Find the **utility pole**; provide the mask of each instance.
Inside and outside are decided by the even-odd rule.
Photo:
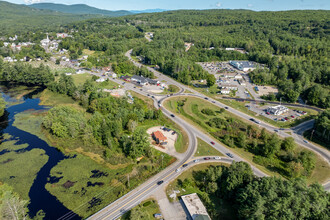
[[[127,175],[128,181],[128,187],[130,188],[129,175],[130,174]]]
[[[163,161],[164,155],[163,154],[161,155],[162,161],[162,169],[163,167]]]

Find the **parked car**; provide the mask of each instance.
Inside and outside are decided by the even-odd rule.
[[[143,89],[140,89],[140,91],[143,91]]]
[[[174,131],[173,130],[172,135],[175,135],[177,133]]]
[[[215,145],[215,142],[211,141],[210,143],[213,145]]]
[[[295,116],[293,115],[291,115],[291,118],[295,118]]]
[[[160,185],[165,181],[162,180],[160,181],[158,181],[157,184]]]

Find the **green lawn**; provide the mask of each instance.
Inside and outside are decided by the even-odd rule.
[[[158,203],[154,200],[153,199],[150,199],[143,201],[137,206],[132,209],[138,209],[142,212],[143,212],[147,214],[147,217],[142,220],[152,220],[156,219],[152,216],[157,213],[161,213],[160,210]],[[121,218],[123,220],[134,220],[130,218],[131,209],[130,211],[124,214]]]
[[[72,75],[72,77],[76,86],[82,85],[84,84],[86,80],[91,79],[92,79],[92,75],[88,74],[89,73],[85,73],[83,74],[76,74]]]
[[[196,152],[194,156],[196,157],[201,156],[224,156],[224,155],[214,148],[204,141],[199,138],[197,138],[198,144]]]
[[[165,94],[166,95],[167,94],[176,93],[180,91],[180,88],[174,85],[169,85],[169,88],[167,89],[165,88],[163,92],[159,94]]]

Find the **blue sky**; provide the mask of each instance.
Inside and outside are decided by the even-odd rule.
[[[82,3],[99,8],[111,10],[132,10],[153,9],[157,8],[166,9],[211,9],[215,8],[230,9],[249,9],[258,11],[263,10],[271,10],[275,11],[280,10],[307,9],[321,9],[330,10],[330,0],[5,0],[10,2],[20,4],[29,3],[48,2],[68,4],[77,4]]]

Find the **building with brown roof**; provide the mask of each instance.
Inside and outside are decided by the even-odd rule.
[[[158,131],[154,132],[152,134],[153,139],[155,140],[157,144],[161,143],[167,140],[167,139],[163,134],[162,132]]]

